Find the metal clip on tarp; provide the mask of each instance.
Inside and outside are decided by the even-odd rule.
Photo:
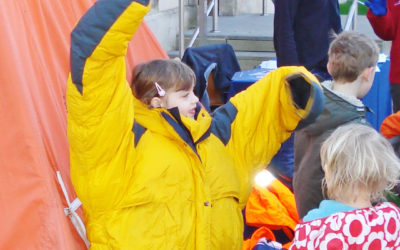
[[[68,194],[66,190],[65,186],[60,173],[59,171],[56,171],[57,175],[57,178],[63,192],[65,198],[67,202],[68,207],[64,208],[64,211],[65,215],[69,217],[72,223],[80,236],[85,243],[87,247],[88,249],[90,245],[90,244],[86,236],[86,228],[78,214],[75,211],[82,205],[81,201],[77,198],[71,203],[70,203]]]

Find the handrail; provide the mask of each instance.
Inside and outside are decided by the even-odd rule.
[[[212,3],[214,4],[212,4],[214,8],[213,15],[213,28],[211,32],[219,32],[218,27],[218,18],[219,4],[219,0],[213,0]]]
[[[260,15],[265,16],[266,14],[267,3],[265,2],[268,0],[261,0],[262,2],[262,14]]]
[[[206,41],[207,34],[206,30],[207,26],[207,17],[214,9],[213,16],[213,28],[211,32],[218,32],[218,0],[212,0],[209,6],[207,6],[207,0],[200,0],[198,10],[198,25],[195,30],[187,47],[192,47],[196,39],[200,34],[200,45],[204,45]],[[179,55],[181,59],[184,52],[184,19],[184,5],[183,0],[179,0]]]
[[[197,24],[199,28],[199,35],[198,33],[199,41],[199,45],[201,46],[205,45],[207,38],[207,33],[206,29],[207,25],[207,0],[200,0],[199,3],[197,18]],[[192,39],[194,44],[194,40],[197,38]]]
[[[181,59],[183,55],[184,43],[184,36],[183,32],[184,28],[184,0],[179,0],[179,56]]]
[[[356,18],[358,14],[358,3],[363,4],[363,3],[358,0],[353,0],[353,2],[349,10],[349,11],[346,22],[344,28],[345,32],[346,31],[350,30],[350,24],[353,31],[354,30],[356,29]]]

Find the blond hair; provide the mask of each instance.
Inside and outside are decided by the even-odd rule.
[[[362,72],[367,68],[376,66],[379,52],[379,49],[375,41],[363,34],[353,31],[347,31],[340,34],[331,42],[328,53],[329,55],[330,73],[334,81],[338,81],[351,82],[355,81]]]
[[[178,60],[168,59],[158,59],[156,60],[152,60],[148,62],[137,65],[134,69],[132,75],[131,86],[134,96],[146,104],[150,106],[151,99],[159,95],[155,86],[155,81],[166,91],[171,90],[175,91],[188,90],[195,84],[196,80],[194,72],[186,65]]]
[[[356,194],[361,189],[370,193],[371,202],[377,202],[383,200],[383,192],[391,189],[398,181],[400,173],[400,163],[390,143],[374,129],[365,125],[351,123],[351,124],[340,126],[326,139],[321,148],[321,161],[324,171],[329,174],[329,178],[323,179],[326,185],[328,198],[335,200],[343,195]]]

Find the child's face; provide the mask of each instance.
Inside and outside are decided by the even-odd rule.
[[[194,85],[192,85],[192,87],[188,90],[183,90],[179,91],[169,90],[166,92],[166,96],[162,99],[162,106],[167,109],[178,107],[180,114],[189,117],[194,118],[196,106],[199,100],[197,96],[195,95],[193,91]]]

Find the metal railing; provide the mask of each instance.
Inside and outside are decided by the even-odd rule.
[[[266,15],[267,3],[266,1],[268,0],[261,0],[262,2],[262,14],[260,15]]]
[[[358,14],[358,3],[364,4],[358,0],[353,0],[353,2],[349,10],[349,11],[344,28],[345,31],[351,30],[355,30],[357,22],[356,24],[357,19],[356,18]]]
[[[211,32],[218,32],[218,0],[211,0],[209,7],[206,0],[199,0],[199,4],[197,13],[197,17],[198,25],[195,30],[187,47],[192,47],[198,36],[199,38],[199,45],[205,45],[207,40],[207,18],[213,9],[213,27]],[[179,57],[182,58],[185,49],[184,40],[184,1],[180,0],[179,3]]]
[[[198,5],[197,16],[198,25],[195,29],[189,42],[187,47],[192,47],[197,38],[199,38],[199,45],[205,45],[207,40],[207,18],[213,9],[213,27],[211,32],[219,32],[218,27],[218,10],[219,0],[212,0],[208,6],[207,0],[198,0],[199,6]],[[364,4],[358,0],[354,0],[349,10],[344,28],[344,30],[355,30],[357,23],[358,7],[358,3]],[[179,0],[179,57],[182,57],[185,49],[184,38],[184,0]],[[266,15],[267,0],[262,0],[262,15]]]
[[[207,0],[198,0],[199,4],[197,13],[197,17],[198,25],[194,31],[192,35],[191,39],[187,47],[192,47],[197,38],[199,38],[199,45],[205,45],[207,41],[207,18],[213,9],[213,26],[211,32],[219,32],[218,27],[218,18],[219,0],[212,0],[208,6],[207,4]],[[184,0],[179,0],[179,57],[182,58],[185,49],[184,40]],[[262,15],[266,15],[267,4],[267,0],[262,0]]]

